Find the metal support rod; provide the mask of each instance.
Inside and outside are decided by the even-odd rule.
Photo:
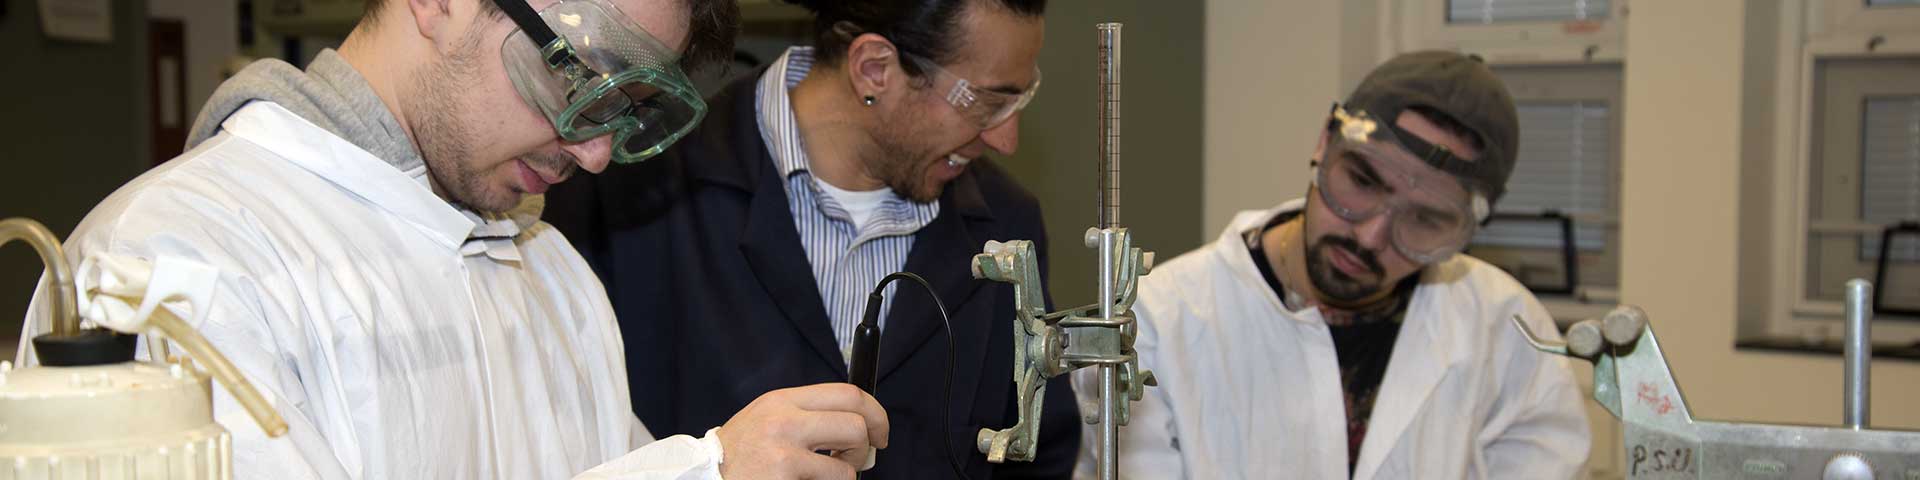
[[[1098,62],[1100,105],[1099,177],[1098,200],[1099,205],[1098,232],[1100,319],[1110,324],[1115,320],[1117,295],[1116,263],[1123,252],[1116,252],[1115,232],[1121,225],[1120,221],[1121,75],[1122,23],[1102,23],[1097,26]],[[1117,410],[1121,402],[1129,401],[1120,394],[1118,368],[1115,364],[1098,365],[1100,398],[1099,419],[1100,427],[1096,474],[1098,480],[1118,480],[1119,420]],[[1116,346],[1116,352],[1124,346]]]
[[[1100,449],[1096,474],[1099,480],[1118,480],[1118,434],[1119,427],[1114,406],[1115,402],[1128,401],[1123,398],[1118,398],[1118,382],[1117,367],[1113,365],[1100,365],[1099,371],[1102,407],[1099,414],[1101,427],[1099,441]]]
[[[1100,105],[1099,179],[1098,193],[1099,213],[1098,228],[1111,228],[1120,226],[1119,207],[1121,126],[1120,122],[1122,23],[1103,23],[1098,25],[1098,63],[1097,73],[1099,81]]]
[[[1865,279],[1853,279],[1846,283],[1845,302],[1846,334],[1844,344],[1845,365],[1844,396],[1844,425],[1855,430],[1869,428],[1869,397],[1870,385],[1869,366],[1872,354],[1871,347],[1870,322],[1872,315],[1872,284]]]
[[[1118,378],[1116,365],[1102,363],[1099,367],[1100,389],[1099,420],[1101,426],[1098,449],[1098,462],[1096,474],[1099,480],[1117,480],[1118,437],[1117,402],[1128,401],[1118,396]],[[1115,245],[1114,229],[1099,230],[1099,276],[1100,316],[1105,323],[1114,321],[1116,294],[1115,290],[1116,278],[1114,249]],[[1120,336],[1109,337],[1117,340]]]

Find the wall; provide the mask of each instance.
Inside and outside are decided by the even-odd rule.
[[[37,2],[26,0],[5,0],[6,13],[0,25],[0,71],[14,72],[0,77],[0,91],[8,92],[5,115],[0,118],[0,160],[7,164],[7,173],[0,181],[0,217],[23,216],[38,219],[63,239],[96,202],[146,168],[149,148],[146,49],[146,4],[140,0],[113,1],[113,41],[107,45],[49,40],[41,31]],[[10,359],[28,302],[43,265],[25,244],[10,244],[0,249],[0,352]]]
[[[232,56],[239,54],[237,0],[148,0],[147,11],[152,18],[176,19],[184,22],[186,29],[186,67],[187,87],[184,105],[188,108],[183,117],[190,122],[197,117],[198,108],[203,105],[222,80],[221,69]]]
[[[1039,198],[1044,210],[1050,244],[1050,290],[1059,308],[1087,304],[1096,300],[1094,251],[1082,245],[1085,230],[1096,223],[1097,120],[1096,23],[1124,22],[1122,49],[1122,223],[1133,232],[1135,245],[1153,251],[1163,260],[1198,246],[1202,242],[1200,217],[1202,192],[1202,126],[1214,124],[1203,117],[1199,100],[1210,86],[1202,84],[1203,3],[1197,2],[1170,7],[1168,3],[1146,0],[1048,3],[1047,36],[1039,61],[1045,77],[1039,94],[1021,118],[1019,151],[1002,163]]]
[[[1782,10],[1791,9],[1794,2],[1779,2],[1771,0],[1747,0],[1744,6],[1746,27],[1743,36],[1741,103],[1745,109],[1741,117],[1741,133],[1739,181],[1739,233],[1744,242],[1739,252],[1738,273],[1737,332],[1742,337],[1770,334],[1767,330],[1774,304],[1769,299],[1772,293],[1773,255],[1773,210],[1789,205],[1775,205],[1776,194],[1773,190],[1775,115],[1783,100],[1779,100],[1777,72],[1782,41],[1790,45],[1796,41],[1781,28]]]
[[[1744,279],[1740,258],[1753,258],[1752,249],[1767,250],[1768,244],[1744,237],[1752,226],[1740,224],[1752,215],[1725,215],[1767,205],[1752,201],[1741,170],[1764,145],[1742,139],[1742,132],[1756,131],[1745,119],[1767,111],[1744,104],[1756,94],[1742,75],[1763,75],[1768,69],[1747,68],[1756,53],[1744,51],[1753,42],[1740,22],[1727,22],[1726,18],[1750,18],[1748,4],[1740,0],[1701,0],[1685,2],[1635,2],[1633,19],[1627,26],[1627,43],[1658,54],[1632,55],[1626,67],[1626,114],[1624,140],[1622,302],[1640,305],[1652,316],[1690,407],[1701,418],[1781,423],[1838,424],[1841,411],[1841,358],[1734,350],[1741,300],[1737,287]],[[1920,394],[1920,364],[1882,359],[1873,363],[1873,422],[1878,428],[1920,428],[1920,414],[1910,400]],[[1755,16],[1763,22],[1771,20],[1764,12]]]
[[[1305,193],[1308,181],[1307,166],[1328,107],[1346,94],[1341,73],[1343,58],[1341,4],[1358,2],[1279,2],[1225,0],[1207,2],[1205,38],[1205,105],[1204,162],[1205,180],[1202,236],[1210,240],[1217,237],[1236,211],[1267,208]]]
[[[1374,0],[1287,2],[1218,0],[1207,2],[1205,37],[1205,169],[1204,218],[1201,235],[1209,241],[1216,238],[1237,211],[1264,209],[1304,195],[1309,181],[1308,164],[1330,105],[1344,97],[1381,60],[1391,38],[1384,27],[1391,18],[1392,1]]]

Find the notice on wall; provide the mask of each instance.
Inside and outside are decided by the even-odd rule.
[[[39,0],[38,6],[43,32],[50,38],[61,40],[102,43],[112,42],[112,0]]]

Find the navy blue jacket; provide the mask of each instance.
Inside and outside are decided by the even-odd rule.
[[[847,370],[793,221],[783,183],[759,131],[755,109],[757,74],[736,82],[710,101],[709,118],[666,154],[636,165],[616,165],[599,175],[582,175],[549,191],[544,219],[558,228],[579,249],[606,286],[622,330],[635,412],[654,435],[697,434],[721,424],[754,399],[773,389],[847,380]],[[936,309],[919,285],[900,281],[880,343],[877,396],[891,420],[890,447],[880,453],[870,479],[949,478],[951,456],[958,457],[970,478],[1068,478],[1078,454],[1080,424],[1074,396],[1064,375],[1048,383],[1037,461],[989,465],[973,446],[979,428],[1005,428],[1017,422],[1012,374],[1013,293],[1009,285],[970,278],[970,260],[988,240],[1031,239],[1045,252],[1046,239],[1037,200],[989,159],[979,159],[944,189],[939,216],[917,233],[904,269],[927,278],[951,312],[954,340],[952,419],[940,426],[949,350]],[[941,442],[950,427],[952,452]]]

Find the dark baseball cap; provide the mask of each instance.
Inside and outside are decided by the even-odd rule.
[[[1380,65],[1367,75],[1345,102],[1345,108],[1361,110],[1390,128],[1408,150],[1434,167],[1460,178],[1467,186],[1487,196],[1489,207],[1503,195],[1517,155],[1518,131],[1516,107],[1506,87],[1480,59],[1455,52],[1434,50],[1402,54]],[[1476,158],[1468,159],[1401,129],[1395,121],[1401,113],[1411,109],[1426,110],[1428,114],[1438,113],[1465,127],[1477,137],[1482,150]]]

